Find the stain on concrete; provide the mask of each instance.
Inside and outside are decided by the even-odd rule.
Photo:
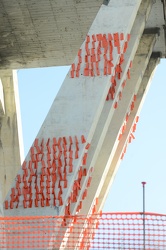
[[[102,4],[107,6],[110,1],[111,0],[105,0],[102,2],[104,3]]]
[[[10,129],[10,117],[8,117],[7,120],[7,124]]]

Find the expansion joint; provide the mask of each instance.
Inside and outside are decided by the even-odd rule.
[[[151,27],[153,28],[148,28],[144,29],[143,35],[144,34],[148,34],[146,35],[150,34],[148,35],[154,34],[158,34],[156,35],[160,36],[160,28],[156,27]]]

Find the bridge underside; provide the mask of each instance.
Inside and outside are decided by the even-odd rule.
[[[88,31],[99,9],[104,0],[74,0],[70,1],[62,0],[43,0],[39,1],[33,0],[20,0],[0,0],[0,20],[1,24],[0,31],[1,36],[0,47],[0,64],[2,69],[14,69],[38,67],[56,66],[65,65],[70,65],[73,61],[78,50],[83,42]],[[149,27],[161,27],[160,41],[156,47],[155,50],[163,52],[162,53],[163,58],[166,55],[165,50],[165,0],[161,1],[151,1],[156,2],[153,6],[153,10],[146,26]],[[104,1],[105,4],[110,1]]]
[[[61,1],[55,0],[43,0],[39,1],[33,0],[25,0],[21,1],[17,0],[0,0],[0,20],[1,24],[0,31],[1,36],[0,49],[0,62],[1,68],[12,69],[24,68],[41,67],[67,65],[71,65],[80,46],[83,42],[88,31],[103,1],[101,0],[94,0],[90,1],[86,0],[74,0],[70,1],[62,0]]]

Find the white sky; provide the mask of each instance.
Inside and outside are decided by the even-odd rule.
[[[142,211],[142,187],[141,182],[146,180],[146,211],[152,212],[165,213],[166,215],[166,81],[165,77],[166,65],[166,60],[162,60],[157,69],[148,94],[142,110],[135,134],[136,139],[129,145],[123,161],[120,166],[119,170],[109,194],[103,211]],[[39,130],[44,119],[68,71],[69,67],[54,67],[52,68],[20,70],[19,69],[18,74],[22,120],[25,155],[26,155]]]

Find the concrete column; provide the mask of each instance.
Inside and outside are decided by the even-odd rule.
[[[1,86],[1,91],[2,101],[4,98],[3,110],[3,114],[1,111],[0,118],[0,181],[2,188],[2,194],[3,200],[10,188],[14,177],[15,177],[17,172],[20,167],[23,156],[23,151],[22,134],[20,117],[19,104],[18,90],[17,81],[17,77],[16,72],[8,71],[4,71],[0,70],[0,77],[2,85]]]

